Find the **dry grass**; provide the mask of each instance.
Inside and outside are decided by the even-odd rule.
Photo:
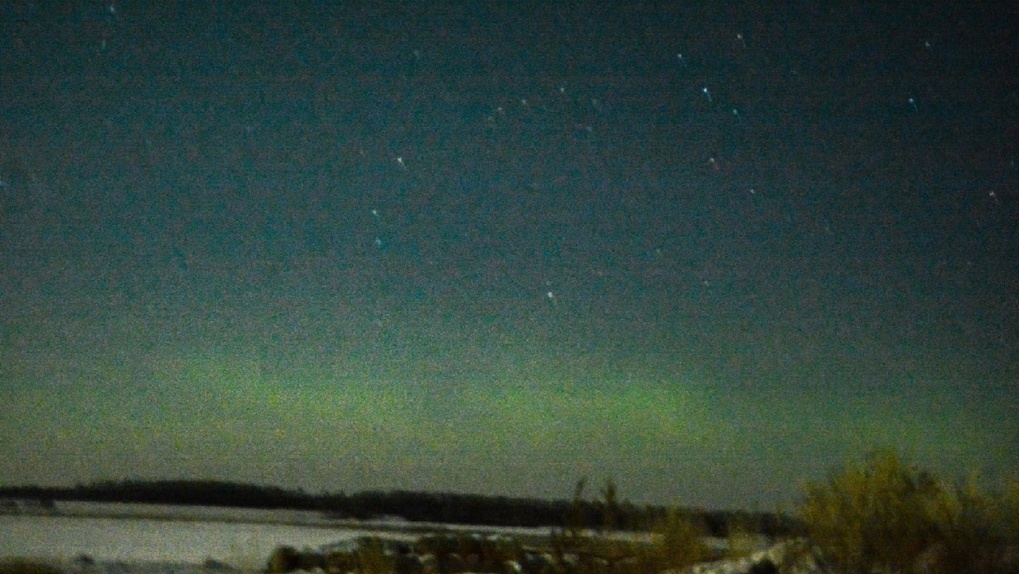
[[[373,538],[364,542],[361,547],[357,550],[356,555],[359,568],[357,571],[361,574],[391,574],[394,570],[394,566],[392,558],[386,553],[384,543],[379,539]]]
[[[762,537],[742,522],[737,521],[727,526],[727,541],[725,557],[732,559],[748,556],[760,549]]]

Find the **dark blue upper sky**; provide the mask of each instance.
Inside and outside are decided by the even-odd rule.
[[[255,2],[83,0],[0,4],[0,384],[9,398],[0,434],[0,483],[64,483],[131,476],[228,478],[329,490],[400,488],[562,497],[580,475],[613,476],[632,500],[744,507],[795,501],[800,483],[874,447],[893,446],[936,470],[979,469],[994,477],[1019,463],[1019,189],[1019,13],[1005,5],[881,2]]]

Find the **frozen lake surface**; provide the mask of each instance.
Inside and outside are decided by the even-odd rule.
[[[0,557],[26,557],[53,560],[78,571],[75,559],[88,555],[103,572],[180,572],[196,570],[181,565],[201,565],[211,560],[243,570],[261,570],[272,551],[282,545],[304,548],[318,548],[368,536],[411,541],[421,536],[420,528],[430,526],[437,529],[499,532],[505,534],[548,534],[548,529],[506,529],[460,526],[412,524],[395,521],[356,522],[335,520],[314,512],[237,509],[129,504],[58,503],[54,514],[0,514]]]
[[[416,535],[389,528],[374,528],[371,522],[364,528],[353,527],[312,512],[125,504],[59,503],[53,515],[0,515],[0,557],[26,557],[46,559],[73,566],[78,557],[87,556],[94,560],[101,571],[112,572],[181,572],[184,564],[199,565],[211,560],[244,570],[261,570],[273,549],[282,544],[302,548],[315,548],[367,536],[412,540]]]
[[[405,522],[399,519],[368,521],[339,520],[316,512],[286,511],[124,504],[58,503],[53,511],[37,506],[0,514],[0,563],[10,559],[27,559],[57,566],[65,574],[262,574],[272,550],[284,545],[305,549],[354,545],[357,539],[367,536],[412,542],[428,532],[493,534],[543,539],[552,531],[548,528],[511,528]],[[747,571],[751,563],[744,559],[738,564],[720,563],[709,572]],[[649,533],[616,533],[619,540],[651,541]],[[706,542],[719,552],[725,549],[725,540],[708,538]]]
[[[276,546],[315,547],[376,533],[365,530],[256,523],[217,522],[182,520],[59,517],[55,516],[0,516],[0,556],[26,556],[56,558],[73,558],[84,554],[98,560],[138,561],[143,560],[201,563],[210,558],[238,566],[251,566],[254,561],[262,564]]]

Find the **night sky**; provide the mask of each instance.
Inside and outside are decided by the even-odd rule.
[[[767,509],[797,501],[803,483],[877,447],[894,447],[923,467],[952,476],[975,469],[992,478],[1019,470],[1019,12],[1010,2],[620,1],[495,2],[10,0],[0,10],[0,484],[70,484],[122,478],[212,478],[332,491],[401,489],[567,498],[580,476],[597,485],[614,477],[622,497],[638,502]]]

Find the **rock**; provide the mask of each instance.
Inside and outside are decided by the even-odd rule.
[[[834,574],[822,558],[819,550],[804,540],[792,540],[777,544],[765,550],[743,557],[698,564],[682,569],[668,572],[672,574],[776,574],[780,571],[784,574]]]
[[[555,558],[552,554],[548,553],[526,552],[520,563],[523,571],[527,574],[555,574],[561,570]]]
[[[435,555],[430,553],[427,553],[420,556],[421,567],[422,574],[439,574],[439,562]]]
[[[768,558],[763,559],[763,560],[752,565],[749,571],[749,574],[778,574],[777,566]]]
[[[470,571],[466,561],[457,553],[450,553],[439,559],[439,571],[444,574],[455,574]]]
[[[322,553],[311,550],[299,551],[290,546],[280,546],[273,551],[267,563],[267,574],[282,574],[295,571],[327,571],[327,566],[326,556]]]
[[[228,564],[225,563],[210,557],[206,559],[203,563],[203,568],[210,570],[217,571],[221,571],[225,572],[234,570],[234,568]]]
[[[422,574],[423,570],[422,562],[419,556],[408,551],[406,552],[397,552],[392,557],[394,570],[396,574]]]

